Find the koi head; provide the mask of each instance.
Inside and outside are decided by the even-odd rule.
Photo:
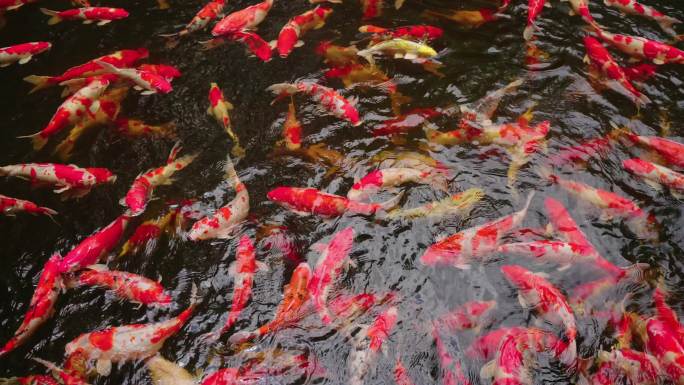
[[[87,168],[88,172],[95,176],[97,183],[114,183],[118,177],[106,168]]]
[[[267,193],[267,198],[272,201],[281,203],[282,202],[288,202],[292,201],[294,197],[292,189],[288,187],[277,187]]]
[[[322,19],[326,19],[333,11],[332,8],[323,6],[319,6],[313,10],[316,16]]]
[[[299,38],[296,30],[288,27],[289,28],[285,28],[280,32],[277,43],[277,49],[281,58],[284,58],[288,56],[295,46]]]

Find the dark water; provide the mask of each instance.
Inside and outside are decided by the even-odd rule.
[[[285,225],[295,238],[301,255],[313,265],[318,255],[308,247],[351,225],[357,232],[351,256],[358,266],[346,272],[337,289],[350,293],[395,291],[399,293],[399,322],[367,384],[391,384],[395,359],[400,356],[416,384],[439,383],[439,363],[427,325],[431,319],[469,300],[497,300],[498,306],[483,332],[504,325],[534,325],[534,318],[517,303],[515,290],[505,283],[498,267],[511,262],[550,273],[550,280],[565,292],[596,277],[595,271],[579,265],[563,272],[508,257],[468,271],[423,267],[416,259],[439,235],[452,233],[517,210],[522,204],[506,186],[507,157],[481,157],[482,147],[435,147],[431,155],[455,170],[451,193],[478,186],[487,192],[469,218],[383,222],[359,216],[346,216],[333,220],[297,216],[266,200],[265,193],[278,185],[308,186],[345,196],[354,179],[375,168],[369,158],[383,150],[418,150],[426,140],[419,132],[402,145],[369,134],[376,121],[392,118],[389,98],[381,92],[353,90],[344,94],[358,96],[365,125],[355,128],[332,117],[321,116],[307,99],[298,99],[298,116],[305,128],[305,144],[325,143],[350,159],[351,168],[327,177],[327,166],[285,156],[269,156],[280,135],[286,104],[270,105],[271,97],[264,89],[271,84],[302,79],[322,79],[323,63],[313,50],[318,41],[329,39],[343,45],[359,40],[360,9],[354,0],[336,7],[326,26],[305,36],[306,45],[284,60],[277,58],[265,64],[246,56],[241,45],[228,45],[209,51],[200,50],[199,41],[208,39],[208,32],[191,36],[170,50],[157,34],[170,32],[189,21],[204,1],[172,1],[170,10],[159,10],[154,0],[105,4],[127,8],[131,17],[101,28],[66,22],[50,28],[36,6],[30,5],[8,15],[8,25],[0,31],[0,47],[32,40],[52,40],[54,48],[29,64],[0,69],[0,164],[57,160],[46,153],[33,153],[28,142],[14,137],[39,131],[61,102],[57,89],[26,95],[30,87],[20,79],[30,74],[58,74],[67,68],[118,49],[144,47],[151,51],[150,62],[173,64],[183,72],[170,95],[140,96],[132,93],[124,103],[122,115],[152,123],[174,122],[186,152],[200,152],[200,157],[169,186],[157,189],[158,198],[137,222],[161,215],[165,199],[198,198],[207,212],[228,202],[234,193],[222,179],[222,166],[231,145],[222,129],[206,113],[209,82],[217,82],[235,107],[231,118],[248,155],[235,161],[238,172],[251,197],[250,220],[240,232],[254,236],[260,224]],[[588,84],[582,44],[583,28],[578,18],[568,16],[566,3],[552,2],[540,19],[539,46],[551,56],[535,71],[525,67],[522,33],[527,5],[516,1],[508,12],[511,17],[470,31],[448,22],[434,22],[447,32],[435,45],[445,66],[443,78],[424,72],[419,66],[393,61],[382,61],[383,69],[398,80],[401,92],[414,99],[405,109],[468,103],[517,78],[526,80],[518,92],[505,98],[495,118],[499,122],[511,121],[536,103],[534,121],[550,120],[549,151],[608,133],[611,121],[645,135],[658,135],[662,113],[672,122],[670,136],[679,142],[684,112],[681,66],[663,66],[644,89],[655,103],[638,112],[628,100],[613,92],[598,93]],[[232,353],[225,337],[217,345],[203,343],[198,337],[223,323],[233,285],[227,273],[238,240],[194,242],[164,236],[153,253],[111,260],[110,268],[159,277],[178,303],[168,310],[137,308],[95,288],[70,290],[59,298],[55,314],[28,343],[0,360],[0,377],[45,372],[28,358],[40,357],[61,363],[65,344],[82,333],[114,325],[155,322],[175,315],[187,305],[191,283],[200,285],[203,301],[186,328],[166,342],[160,353],[196,373],[208,373],[219,367],[242,365],[246,356]],[[115,185],[99,187],[83,199],[63,202],[48,190],[32,190],[26,182],[2,180],[2,194],[30,199],[60,212],[55,221],[26,215],[0,219],[0,313],[0,341],[9,340],[25,312],[42,265],[53,252],[66,253],[81,240],[123,212],[118,202],[138,173],[163,163],[174,141],[166,139],[124,139],[105,126],[82,145],[72,162],[81,166],[108,167],[119,176]],[[607,224],[563,190],[543,184],[533,170],[546,156],[538,153],[520,173],[516,187],[521,196],[538,190],[524,227],[544,227],[543,197],[552,196],[563,202],[602,255],[621,267],[640,261],[651,265],[650,275],[663,278],[672,296],[671,304],[680,314],[684,271],[681,203],[666,194],[656,192],[623,170],[620,161],[637,154],[620,145],[604,157],[567,176],[630,197],[654,214],[661,225],[660,243],[641,242],[618,224]],[[327,371],[322,378],[281,377],[265,379],[265,383],[346,383],[349,345],[343,336],[321,326],[314,315],[298,326],[267,337],[254,349],[280,348],[294,353],[309,352]],[[295,265],[276,250],[267,250],[261,242],[257,258],[269,264],[271,271],[257,274],[252,300],[235,329],[253,329],[270,319]],[[600,23],[622,33],[665,38],[656,25],[642,19],[623,16],[597,2],[592,9]],[[578,317],[580,355],[589,357],[612,344],[604,323]],[[274,39],[280,27],[292,16],[310,8],[308,1],[278,1],[259,30],[266,40]],[[444,6],[450,2],[408,2],[400,12],[389,10],[373,24],[394,25],[425,23],[418,15],[425,7]],[[150,382],[142,362],[115,367],[112,376],[95,380],[96,384],[138,384]],[[646,315],[651,313],[651,289],[647,286],[617,287],[608,300],[619,300],[628,292],[634,293],[627,307]],[[402,204],[409,208],[445,196],[425,186],[415,186],[407,190]],[[536,370],[536,383],[565,383],[569,380],[549,365]],[[473,333],[446,337],[451,354],[460,359]],[[684,6],[675,2],[650,1],[668,14],[684,20]],[[463,360],[473,384],[479,382],[480,363]],[[227,11],[241,9],[252,2],[230,0]],[[40,6],[64,10],[66,2],[49,1]],[[474,8],[488,3],[457,3],[457,7]],[[443,130],[454,126],[454,121],[441,121]],[[333,81],[327,84],[340,89],[341,83]],[[136,221],[129,226],[127,236],[135,229]],[[372,322],[370,314],[358,322]]]

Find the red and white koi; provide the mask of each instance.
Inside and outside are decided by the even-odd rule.
[[[273,4],[273,0],[266,0],[262,2],[232,13],[228,15],[217,23],[212,30],[212,36],[223,36],[230,35],[235,33],[254,30],[264,19],[270,10]]]
[[[295,109],[294,100],[291,101],[288,107],[288,113],[283,126],[283,132],[284,144],[287,149],[291,151],[295,151],[301,149],[301,140],[303,128],[300,122],[297,118]]]
[[[417,108],[393,118],[383,121],[375,127],[373,129],[372,136],[380,136],[406,133],[412,129],[418,127],[431,118],[441,115],[442,112],[434,108]]]
[[[550,262],[562,265],[558,270],[563,270],[578,262],[589,262],[595,256],[593,247],[588,249],[586,246],[566,242],[549,240],[539,240],[530,242],[512,243],[501,245],[498,249],[499,252],[517,256],[531,258],[539,262]]]
[[[139,70],[145,72],[153,73],[162,76],[170,82],[174,79],[179,78],[182,74],[179,69],[174,66],[170,65],[160,64],[142,64],[136,68]]]
[[[352,186],[347,195],[347,199],[358,201],[369,199],[370,195],[376,193],[383,188],[399,186],[408,183],[424,184],[429,185],[438,190],[444,191],[448,191],[448,182],[444,174],[427,172],[422,171],[411,168],[386,168],[372,171],[362,178]]]
[[[445,329],[452,333],[470,329],[474,329],[479,327],[483,323],[483,319],[496,307],[496,301],[470,301],[439,317],[434,323],[437,326],[441,329]]]
[[[637,36],[614,34],[606,31],[594,24],[594,29],[597,35],[606,42],[628,55],[635,57],[652,61],[655,65],[670,64],[684,64],[684,51],[661,42]]]
[[[460,362],[453,358],[449,352],[442,338],[438,328],[434,327],[432,329],[432,335],[435,341],[438,358],[440,363],[442,382],[443,385],[470,385],[471,383],[467,377],[466,377]]]
[[[672,29],[672,25],[675,24],[681,23],[682,21],[666,15],[652,7],[641,3],[636,0],[604,0],[604,3],[621,11],[626,14],[641,16],[652,20],[658,23],[661,28],[666,32],[674,36],[677,36],[676,32]]]
[[[55,254],[45,263],[27,311],[21,324],[12,337],[0,350],[0,356],[5,355],[26,342],[35,332],[44,323],[53,315],[55,303],[60,292],[63,288],[63,281],[62,272],[60,268],[61,260],[59,255]]]
[[[139,175],[133,182],[129,190],[120,203],[129,209],[130,215],[137,216],[143,212],[152,196],[154,190],[157,186],[164,185],[171,185],[174,181],[172,176],[177,172],[185,168],[196,158],[197,154],[190,155],[186,155],[177,159],[176,158],[182,147],[177,143],[172,149],[169,155],[166,165],[153,169],[151,169],[144,173]]]
[[[224,38],[226,39],[239,42],[245,45],[252,54],[264,62],[270,61],[272,57],[272,49],[271,45],[255,32],[237,31]]]
[[[83,120],[86,114],[93,115],[99,107],[98,99],[111,83],[105,79],[94,79],[62,103],[43,130],[33,135],[25,136],[32,139],[34,149],[39,150],[47,143],[48,139],[61,131],[68,126],[75,124]]]
[[[458,193],[438,201],[433,201],[417,207],[406,209],[399,209],[391,211],[386,217],[393,219],[402,218],[409,219],[421,217],[436,218],[441,218],[449,216],[456,216],[465,217],[473,207],[477,203],[484,197],[484,192],[480,189],[474,187],[463,192]]]
[[[327,307],[343,329],[346,326],[352,325],[355,320],[369,311],[372,307],[388,301],[393,298],[393,294],[390,293],[382,297],[372,293],[363,293],[355,295],[341,295],[331,300]],[[341,329],[337,327],[335,329]]]
[[[587,36],[583,38],[587,52],[587,56],[584,60],[592,63],[593,67],[609,78],[616,81],[619,84],[630,94],[635,102],[640,105],[644,105],[650,102],[648,98],[633,86],[628,76],[599,41],[593,37]]]
[[[400,195],[383,203],[365,203],[356,201],[337,195],[327,193],[311,188],[283,187],[277,187],[267,193],[268,199],[296,213],[303,215],[308,215],[312,214],[324,217],[335,217],[343,215],[348,212],[353,214],[370,215],[374,215],[382,211],[387,211],[397,205]]]
[[[50,42],[32,42],[1,48],[0,49],[0,67],[5,67],[17,62],[20,64],[26,64],[31,60],[33,56],[50,50],[52,46]]]
[[[438,27],[427,25],[412,25],[393,28],[385,28],[373,25],[365,25],[358,28],[360,33],[372,33],[374,40],[386,40],[395,38],[399,38],[418,41],[432,41],[441,38],[443,34],[443,30]]]
[[[610,352],[602,351],[598,352],[598,359],[599,365],[606,363],[616,372],[618,372],[631,383],[635,384],[654,385],[658,383],[658,380],[661,375],[661,368],[656,358],[649,354],[628,348],[623,348],[619,349],[615,349]]]
[[[61,385],[53,376],[47,375],[28,375],[30,376],[18,377],[4,378],[0,378],[0,381],[3,381],[3,383],[11,384],[26,385]]]
[[[529,41],[533,36],[533,32],[535,27],[535,22],[538,17],[546,4],[546,0],[528,0],[528,8],[527,25],[524,31],[523,35],[525,39]]]
[[[82,241],[67,254],[60,262],[60,270],[65,273],[77,271],[97,263],[114,248],[121,238],[130,219],[128,215],[121,215],[106,227],[96,232]]]
[[[31,201],[8,197],[4,195],[0,195],[0,213],[12,216],[20,212],[24,212],[36,215],[45,215],[50,216],[59,214],[56,211],[46,207],[41,207]]]
[[[227,177],[233,184],[236,193],[235,198],[226,205],[220,208],[211,216],[207,216],[194,223],[188,235],[189,239],[194,241],[218,238],[224,239],[231,238],[236,228],[247,216],[249,212],[249,194],[247,188],[240,180],[229,157],[226,164],[226,171]]]
[[[584,164],[590,160],[591,158],[604,156],[613,146],[613,140],[616,135],[613,131],[607,135],[586,140],[575,146],[564,147],[560,149],[555,153],[549,157],[549,163],[554,166],[561,167],[571,163],[578,164]]]
[[[119,51],[91,60],[81,65],[69,68],[62,74],[58,76],[42,76],[32,75],[23,79],[35,86],[30,93],[71,80],[104,74],[105,70],[101,66],[97,64],[97,61],[106,62],[120,68],[133,66],[137,62],[149,56],[149,51],[144,48],[130,50],[128,49]]]
[[[167,294],[163,286],[157,282],[145,277],[135,274],[123,271],[111,271],[102,265],[91,265],[79,274],[73,281],[68,283],[71,286],[100,286],[112,291],[118,297],[129,301],[146,305],[159,306],[167,306],[171,304],[171,295]]]
[[[310,298],[308,288],[312,273],[308,263],[302,261],[295,269],[293,273],[289,284],[285,286],[284,290],[283,299],[276,309],[275,315],[272,320],[253,331],[243,331],[235,333],[229,338],[229,342],[233,344],[237,344],[272,333],[286,327],[296,321],[303,316],[302,312],[303,306],[307,303]]]
[[[182,216],[179,216],[180,208],[170,210],[167,214],[166,214],[159,218],[148,220],[139,225],[134,232],[123,245],[119,256],[138,253],[142,248],[146,248],[153,242],[159,239],[163,233],[173,229],[182,220]]]
[[[563,179],[553,174],[549,174],[547,170],[542,170],[541,174],[558,185],[563,189],[585,202],[594,206],[602,211],[601,219],[610,219],[616,217],[624,218],[638,237],[646,239],[655,239],[658,235],[655,226],[655,219],[652,214],[648,214],[635,203],[631,200],[612,192],[592,187],[583,183],[575,181]]]
[[[99,185],[114,183],[116,180],[116,175],[112,174],[108,169],[102,168],[81,168],[74,165],[67,165],[51,163],[28,163],[0,167],[0,176],[16,177],[30,181],[33,185],[49,185],[55,188],[54,192],[59,194],[63,193],[69,197],[80,197],[89,193],[91,189]]]
[[[90,24],[96,22],[98,26],[102,26],[116,20],[127,18],[130,14],[124,9],[120,8],[98,7],[86,7],[82,8],[78,8],[61,11],[55,11],[43,8],[40,9],[42,13],[51,17],[48,21],[48,25],[54,25],[65,20],[83,20],[83,24]]]
[[[522,333],[525,329],[522,327],[501,327],[478,337],[472,342],[466,351],[466,355],[470,358],[486,361],[489,361],[494,358],[499,347],[504,340],[509,335],[514,335]]]
[[[666,325],[676,336],[682,346],[684,346],[684,325],[680,322],[676,313],[667,303],[665,300],[665,291],[659,287],[657,287],[653,294],[653,299],[655,307],[655,317]]]
[[[333,11],[330,7],[319,6],[314,9],[292,18],[288,22],[280,31],[276,47],[281,58],[287,57],[295,47],[303,45],[301,38],[305,33],[312,29],[319,29],[325,25],[325,20]]]
[[[235,108],[229,101],[227,101],[222,91],[216,83],[211,83],[208,97],[209,99],[210,105],[207,110],[208,114],[213,116],[216,121],[221,125],[234,143],[234,146],[232,151],[233,155],[238,156],[244,155],[244,150],[239,144],[239,138],[233,130],[229,112]]]
[[[364,385],[366,377],[377,360],[378,354],[381,350],[383,344],[388,338],[397,321],[398,309],[394,306],[390,306],[374,320],[372,324],[353,338],[351,350],[348,357],[349,385]],[[366,340],[370,341],[367,345]]]
[[[658,319],[652,318],[644,322],[642,333],[642,337],[648,351],[655,356],[664,372],[674,384],[680,384],[684,383],[684,348],[674,331],[667,326],[664,322]]]
[[[501,238],[515,228],[519,226],[525,217],[534,193],[530,193],[523,208],[519,211],[478,226],[464,230],[439,241],[429,247],[420,258],[421,263],[432,266],[437,265],[450,265],[462,269],[469,269],[473,260],[486,260],[500,246]]]
[[[574,315],[565,297],[555,286],[539,275],[529,271],[517,265],[508,265],[500,267],[502,272],[509,282],[518,288],[519,298],[521,306],[533,308],[542,318],[553,324],[563,326],[569,342],[568,346],[564,347],[561,360],[565,365],[574,366],[577,359],[576,343],[577,329]]]
[[[662,186],[666,186],[670,191],[673,196],[679,199],[684,198],[684,174],[679,173],[667,168],[647,161],[640,158],[631,158],[623,161],[623,167],[628,171],[640,177],[650,186],[659,191],[662,191]]]
[[[332,89],[313,82],[299,82],[292,84],[286,83],[274,84],[266,89],[277,95],[277,99],[299,93],[304,93],[312,97],[314,101],[333,115],[337,117],[348,121],[355,126],[363,124],[359,117],[359,113],[355,106],[357,102],[356,98],[346,99],[336,91]]]
[[[625,130],[621,130],[621,133],[632,143],[649,149],[656,153],[666,162],[679,168],[684,168],[684,144],[668,139],[656,136],[642,136]]]
[[[205,5],[191,20],[185,27],[184,29],[177,33],[162,36],[168,37],[175,36],[182,36],[205,29],[211,21],[215,20],[218,16],[222,14],[225,6],[225,0],[212,0]]]
[[[82,334],[66,345],[65,350],[67,355],[80,351],[84,353],[88,361],[96,361],[96,367],[98,374],[105,376],[109,375],[112,363],[116,363],[142,359],[155,355],[163,345],[166,340],[178,332],[188,321],[197,305],[196,289],[193,285],[193,293],[190,306],[176,317],[156,323],[142,324],[134,324],[109,328]]]
[[[308,291],[311,297],[313,305],[325,324],[330,324],[332,320],[332,316],[327,306],[327,300],[328,294],[335,280],[342,270],[345,265],[354,265],[349,256],[353,243],[355,232],[353,228],[349,227],[335,233],[328,244],[317,244],[317,248],[320,254],[312,276],[308,286]]]
[[[234,279],[232,301],[231,308],[228,314],[228,318],[219,332],[210,334],[208,338],[216,338],[231,329],[237,321],[242,311],[246,306],[250,299],[252,290],[254,274],[259,270],[268,270],[268,267],[262,262],[256,260],[256,254],[254,245],[249,236],[243,235],[239,241],[236,250],[236,258],[229,268],[229,275]]]
[[[201,385],[224,385],[247,384],[251,382],[249,376],[240,369],[236,368],[224,368],[219,370],[204,378],[200,384]]]
[[[96,61],[96,64],[100,65],[107,73],[115,74],[130,81],[135,84],[134,88],[141,90],[145,90],[140,94],[147,95],[158,93],[166,94],[171,92],[173,89],[170,83],[165,77],[153,72],[149,72],[130,68],[119,68],[105,61]]]

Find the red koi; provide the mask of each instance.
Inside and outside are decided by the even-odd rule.
[[[50,50],[52,46],[50,42],[32,42],[0,48],[0,67],[5,67],[17,62],[20,64],[26,64],[31,60],[33,56]]]
[[[255,29],[264,19],[270,10],[273,4],[273,0],[266,0],[261,3],[256,4],[230,14],[218,22],[214,27],[212,31],[212,36],[224,36],[234,34],[238,32],[250,31]]]
[[[640,158],[633,158],[622,161],[623,167],[628,171],[640,177],[650,186],[658,191],[662,191],[662,186],[666,186],[670,191],[673,196],[679,199],[684,198],[684,174],[679,173],[667,168],[647,161]]]
[[[170,93],[173,89],[170,83],[165,77],[153,72],[149,72],[130,68],[119,68],[105,61],[96,61],[96,64],[100,65],[105,71],[105,72],[115,74],[134,83],[136,88],[146,90],[141,93],[144,95],[159,93],[165,94]]]
[[[471,301],[465,303],[448,313],[441,316],[435,321],[435,325],[441,328],[447,329],[450,333],[477,328],[481,325],[483,320],[493,309],[496,305],[496,301]]]
[[[47,207],[40,207],[31,201],[13,198],[4,195],[0,195],[0,213],[7,215],[12,216],[20,212],[24,212],[36,215],[46,215],[50,217],[53,215],[57,215],[57,212]]]
[[[83,20],[83,24],[88,24],[96,22],[98,26],[106,25],[112,21],[127,18],[130,14],[124,9],[119,8],[97,7],[86,7],[82,8],[78,8],[61,11],[55,11],[43,8],[40,9],[41,12],[51,17],[48,21],[48,25],[54,25],[65,20]]]
[[[60,270],[63,272],[72,272],[83,269],[96,263],[113,249],[119,241],[130,219],[128,215],[121,215],[106,227],[96,232],[82,241],[67,254],[60,262]]]
[[[289,20],[287,24],[280,31],[276,47],[281,58],[287,57],[298,44],[303,44],[300,39],[305,33],[312,29],[319,29],[323,27],[328,16],[332,13],[332,9],[328,7],[318,6],[315,9],[308,11]]]

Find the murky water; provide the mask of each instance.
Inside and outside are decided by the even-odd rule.
[[[617,222],[603,222],[593,210],[559,188],[543,183],[534,171],[548,156],[538,153],[519,174],[515,194],[507,185],[507,155],[481,155],[492,148],[470,146],[428,147],[420,129],[412,132],[402,144],[369,133],[377,122],[393,117],[389,97],[377,90],[350,89],[343,94],[358,96],[365,125],[355,127],[320,113],[307,98],[297,98],[298,117],[305,127],[305,145],[323,143],[347,157],[347,167],[328,175],[329,166],[292,156],[272,156],[287,110],[286,102],[270,106],[272,96],[264,89],[272,83],[321,79],[324,65],[313,49],[322,39],[345,45],[361,40],[359,7],[353,0],[337,7],[324,28],[308,33],[305,44],[285,60],[277,58],[267,64],[246,56],[241,45],[233,44],[207,51],[199,48],[209,33],[199,33],[168,49],[158,34],[176,31],[203,5],[203,1],[171,1],[171,9],[159,10],[154,0],[116,3],[130,11],[130,18],[100,28],[67,22],[48,28],[45,17],[32,4],[8,15],[8,25],[0,31],[0,46],[35,40],[53,41],[53,49],[27,65],[0,69],[0,164],[57,160],[48,152],[31,152],[29,142],[14,137],[39,131],[60,103],[58,89],[26,95],[30,87],[20,79],[30,74],[57,74],[69,67],[117,49],[143,47],[150,49],[150,62],[173,64],[183,72],[170,95],[140,96],[132,93],[125,101],[122,115],[152,123],[174,122],[186,152],[199,152],[199,158],[178,176],[175,184],[157,189],[157,198],[127,230],[128,236],[140,221],[162,215],[167,201],[194,197],[205,214],[228,202],[235,195],[223,177],[222,167],[231,145],[224,132],[206,112],[209,82],[217,82],[235,107],[232,114],[235,129],[248,153],[234,163],[251,196],[250,220],[239,231],[253,237],[266,225],[284,226],[296,242],[298,254],[313,265],[319,256],[309,246],[328,239],[336,231],[352,225],[357,233],[351,255],[357,265],[345,272],[334,293],[397,292],[400,319],[366,384],[391,384],[395,361],[399,356],[417,385],[440,382],[439,362],[429,326],[430,320],[469,300],[497,300],[497,308],[479,333],[502,326],[535,325],[535,318],[518,304],[515,289],[505,282],[498,267],[511,262],[549,273],[549,280],[565,292],[600,275],[583,264],[558,273],[556,264],[540,265],[502,255],[470,270],[424,267],[416,260],[435,239],[520,209],[529,190],[537,192],[523,227],[537,228],[547,225],[542,198],[552,196],[564,203],[601,254],[618,266],[648,262],[651,276],[663,279],[671,293],[670,305],[681,311],[684,244],[681,203],[665,193],[658,193],[622,169],[621,160],[637,155],[636,150],[617,145],[604,159],[591,159],[584,169],[562,171],[564,176],[625,195],[654,213],[660,225],[660,242],[642,242]],[[541,15],[538,44],[550,57],[534,69],[526,68],[522,35],[527,6],[516,1],[503,19],[471,31],[448,22],[432,21],[447,31],[434,45],[444,66],[442,78],[426,72],[420,66],[393,60],[380,61],[383,69],[398,82],[400,91],[413,99],[403,109],[469,103],[514,80],[523,79],[523,86],[503,100],[494,121],[510,122],[534,105],[534,122],[551,121],[547,152],[609,133],[611,121],[647,136],[660,134],[662,114],[672,122],[669,135],[679,142],[684,112],[681,66],[663,66],[644,89],[655,103],[639,111],[624,97],[610,91],[599,93],[588,83],[582,43],[583,23],[568,15],[568,5],[556,2]],[[60,296],[53,316],[27,344],[0,360],[0,378],[45,372],[30,356],[61,362],[65,344],[80,334],[108,326],[151,322],[174,316],[187,305],[192,282],[199,285],[203,301],[187,326],[163,345],[162,355],[201,375],[222,367],[242,365],[254,351],[280,349],[293,354],[305,353],[325,370],[317,376],[302,376],[295,372],[263,379],[264,383],[347,383],[350,345],[345,336],[321,325],[314,313],[295,327],[270,335],[240,354],[227,343],[228,333],[215,345],[198,338],[223,323],[233,288],[227,267],[233,261],[237,240],[190,242],[180,236],[164,237],[151,252],[111,259],[109,267],[161,279],[177,301],[169,310],[148,309],[122,302],[98,288],[78,288]],[[83,141],[71,162],[86,167],[107,167],[119,175],[116,184],[100,187],[80,200],[61,201],[57,195],[16,180],[2,180],[2,194],[30,199],[59,211],[56,221],[24,215],[0,219],[0,293],[0,341],[10,338],[27,308],[40,268],[53,252],[65,253],[93,231],[109,223],[124,210],[118,202],[139,172],[163,164],[174,140],[156,138],[127,139],[104,126]],[[424,219],[389,221],[350,215],[331,220],[296,215],[266,200],[266,192],[277,186],[308,186],[345,196],[353,181],[376,167],[370,158],[384,150],[425,151],[455,171],[450,193],[480,186],[487,195],[467,218]],[[271,319],[296,262],[260,240],[257,257],[271,268],[256,275],[253,297],[234,330],[253,329]],[[658,39],[664,37],[657,26],[641,19],[625,17],[595,1],[592,10],[600,23],[615,31]],[[613,344],[604,322],[578,316],[580,356],[590,357]],[[372,24],[388,26],[425,23],[420,11],[451,3],[435,0],[423,3],[408,1],[401,11],[389,10]],[[269,41],[289,18],[310,8],[307,1],[278,1],[258,31]],[[605,301],[618,301],[631,292],[627,307],[643,314],[651,314],[651,289],[646,285],[623,285],[610,292]],[[451,355],[461,360],[471,381],[478,384],[481,363],[464,359],[463,352],[475,335],[474,331],[444,336]],[[94,384],[149,384],[143,362],[116,366],[110,378],[98,378]],[[411,207],[447,196],[424,185],[406,188],[402,206]],[[535,371],[536,383],[565,383],[571,381],[554,365],[543,363]],[[684,6],[675,2],[651,1],[668,14],[684,20]],[[436,119],[442,129],[454,129],[456,119]],[[229,1],[229,12],[251,4],[247,1]],[[474,1],[455,5],[467,9],[492,3]],[[50,1],[40,5],[63,10],[67,3]],[[369,324],[376,311],[357,319],[358,324]],[[341,89],[341,82],[331,81],[326,84]]]

